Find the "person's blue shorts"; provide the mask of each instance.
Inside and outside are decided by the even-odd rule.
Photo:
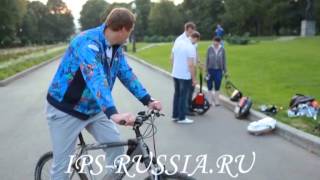
[[[213,84],[214,82],[214,87],[216,91],[219,91],[220,89],[223,76],[222,69],[208,69],[208,76],[209,76],[207,80],[207,86],[209,91],[210,89],[210,92],[213,88]]]

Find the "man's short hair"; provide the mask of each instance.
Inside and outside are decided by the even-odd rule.
[[[109,28],[114,31],[118,31],[122,29],[123,27],[128,31],[132,29],[135,22],[135,18],[134,14],[127,9],[125,8],[114,8],[108,15],[106,19],[105,23],[107,26]]]
[[[221,42],[221,38],[217,36],[216,35],[213,39],[213,41],[220,42]]]
[[[198,31],[194,31],[191,35],[192,38],[195,38],[200,39],[200,33]]]
[[[190,21],[190,22],[185,23],[184,27],[186,31],[187,30],[190,28],[192,28],[194,31],[196,28],[196,27],[195,23],[194,23]]]

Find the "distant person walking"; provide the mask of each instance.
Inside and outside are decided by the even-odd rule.
[[[208,48],[206,58],[207,84],[209,92],[209,99],[210,103],[214,103],[217,106],[221,105],[220,104],[219,98],[220,94],[220,88],[223,76],[223,75],[227,76],[226,59],[225,50],[221,45],[221,38],[219,37],[214,37],[213,40],[213,44]],[[213,88],[213,82],[214,84],[214,91]]]
[[[185,24],[185,32],[176,39],[173,46],[172,50],[172,54],[171,58],[173,66],[172,69],[172,74],[174,81],[174,88],[173,107],[173,111],[172,118],[175,122],[183,124],[189,124],[194,122],[193,120],[186,118],[188,97],[190,89],[190,85],[191,86],[196,84],[194,69],[195,71],[194,62],[196,61],[197,55],[195,48],[191,41],[190,37],[194,31],[196,26],[193,22],[189,22]]]
[[[220,37],[221,41],[220,43],[223,48],[224,48],[224,44],[223,40],[224,32],[225,34],[224,30],[220,24],[217,24],[216,29],[214,34],[216,34],[213,36],[218,37]]]
[[[216,37],[220,37],[222,39],[224,35],[224,30],[220,24],[217,24],[216,30],[215,31],[215,35]]]

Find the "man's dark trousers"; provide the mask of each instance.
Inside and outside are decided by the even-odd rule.
[[[188,97],[187,106],[187,111],[192,112],[192,99],[193,101],[192,97],[193,99],[193,95],[195,88],[196,87],[192,85],[192,84],[191,82],[189,89]]]
[[[174,92],[173,109],[173,113],[172,118],[175,119],[180,120],[184,120],[186,117],[187,107],[186,105],[188,101],[188,97],[190,89],[191,84],[192,84],[191,80],[189,80],[174,78]]]

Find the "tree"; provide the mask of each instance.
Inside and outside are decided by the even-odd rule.
[[[46,26],[41,27],[41,24],[44,24],[44,21],[46,21],[46,17],[48,16],[49,12],[48,8],[44,4],[39,1],[32,1],[34,2],[29,2],[27,5],[27,12],[23,18],[21,29],[22,30],[19,34],[19,38],[20,37],[23,44],[34,43],[41,43],[43,38],[41,37],[45,36],[46,32]]]
[[[54,39],[54,35],[53,35],[51,27],[53,26],[53,21],[52,23],[49,17],[50,17],[49,10],[47,6],[41,2],[39,1],[33,1],[35,2],[31,2],[28,6],[28,11],[27,15],[28,15],[30,19],[34,19],[34,24],[28,24],[28,22],[23,23],[25,25],[27,29],[22,31],[23,32],[28,33],[28,25],[30,29],[34,28],[35,31],[32,31],[27,34],[26,35],[31,42],[36,44],[45,43],[45,41],[48,41]]]
[[[182,15],[179,10],[173,3],[173,2],[166,0],[162,0],[158,3],[156,3],[152,6],[148,20],[149,26],[149,33],[153,35],[159,35],[163,36],[174,35],[181,33],[183,25],[183,22]]]
[[[136,4],[137,8],[136,10],[137,18],[135,26],[136,35],[138,39],[143,39],[143,37],[147,34],[148,24],[148,19],[150,12],[151,8],[151,4],[150,0],[136,0]]]
[[[316,23],[317,28],[317,32],[320,34],[320,2],[318,1],[314,1],[315,5],[315,14],[316,22],[317,24]]]
[[[53,0],[49,0],[47,5],[46,5],[39,1],[33,1],[28,3],[27,8],[27,12],[23,19],[19,36],[23,44],[33,43],[37,44],[44,43],[52,43],[67,40],[74,31],[74,27],[73,18],[70,11],[65,4],[61,1]]]
[[[280,1],[278,2],[274,2],[273,7],[269,10],[269,14],[271,15],[270,19],[273,19],[272,24],[273,29],[272,34],[281,35],[286,34],[290,34],[299,35],[300,33],[300,28],[301,22],[304,18],[304,2],[302,1]]]
[[[225,8],[226,12],[223,17],[224,22],[227,27],[230,27],[230,31],[235,33],[240,34],[247,32],[249,32],[252,34],[257,35],[261,35],[263,30],[264,30],[262,27],[265,19],[264,19],[266,11],[269,7],[269,4],[270,0],[240,0],[236,1],[230,0],[225,0]]]
[[[70,11],[66,5],[62,0],[48,0],[47,4],[47,8],[48,8],[51,14],[64,14],[68,12],[69,11]]]
[[[73,17],[70,10],[68,8],[66,4],[61,0],[48,0],[47,5],[49,11],[48,20],[47,22],[49,22],[48,26],[49,30],[50,33],[46,39],[46,41],[51,42],[63,41],[67,40],[70,36],[70,35],[74,33],[74,26]]]
[[[184,17],[185,17],[184,21],[192,21],[197,25],[197,29],[201,34],[202,37],[206,39],[211,38],[212,38],[215,28],[218,23],[220,23],[220,19],[219,15],[223,14],[224,10],[224,6],[223,5],[222,0],[200,0],[202,1],[194,0],[185,0],[182,4],[182,8],[184,13]]]
[[[260,35],[299,35],[300,33],[301,20],[305,19],[306,0],[236,0],[225,0],[225,7],[226,11],[222,17],[224,24],[226,28],[229,32],[237,34],[241,34],[245,32],[250,32],[250,34],[259,36]]]
[[[107,13],[106,12],[108,5],[108,4],[106,1],[102,0],[88,0],[83,6],[81,11],[80,14],[80,20],[81,29],[84,30],[95,27],[101,24],[105,19]]]
[[[19,26],[26,11],[26,4],[27,4],[26,0],[2,0],[0,8],[0,25],[1,23],[0,32],[0,46],[3,46],[10,45],[13,41],[16,36],[17,31],[19,31]]]
[[[101,22],[104,22],[111,11],[115,8],[125,8],[129,9],[131,8],[131,4],[125,3],[111,3],[113,4],[108,4],[106,8],[104,9],[102,14],[101,17]]]

